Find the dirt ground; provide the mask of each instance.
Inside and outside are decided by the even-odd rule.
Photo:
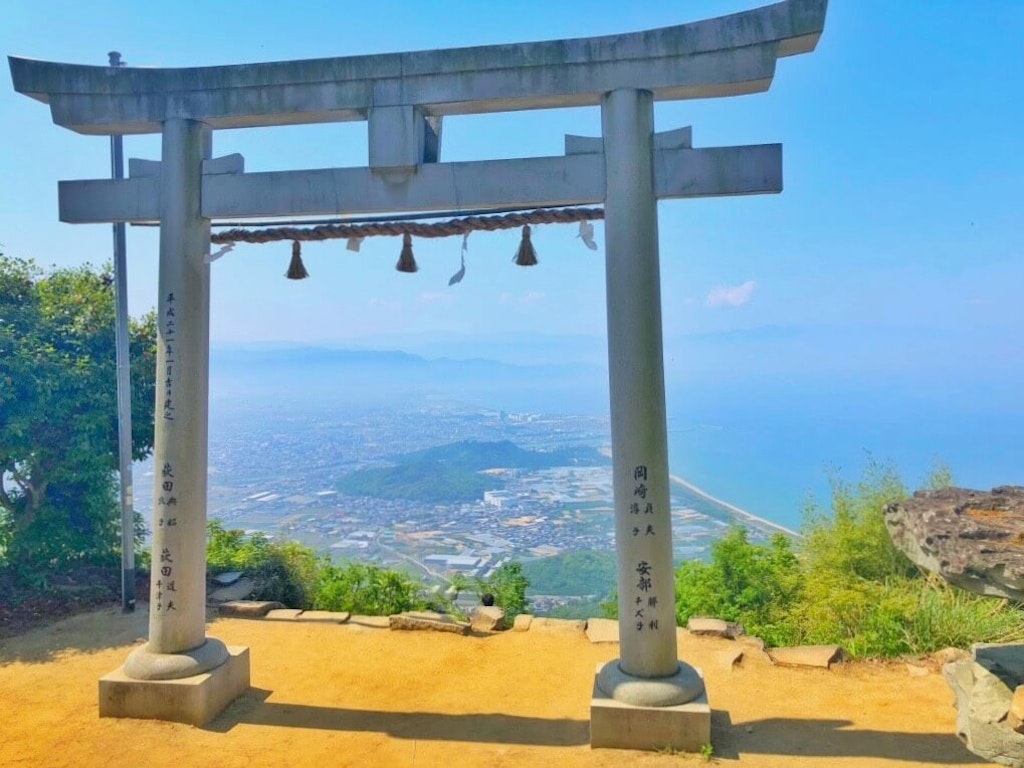
[[[399,632],[353,625],[320,625],[234,619],[212,619],[207,632],[231,645],[247,645],[251,651],[252,689],[205,728],[140,720],[99,719],[97,712],[97,678],[119,666],[146,632],[146,605],[131,616],[110,608],[74,617],[0,642],[0,766],[142,767],[146,766],[421,766],[671,766],[704,764],[699,756],[589,748],[589,699],[596,663],[616,657],[617,644],[592,644],[578,630],[534,630],[467,637],[435,632]],[[955,738],[952,695],[937,670],[912,676],[904,664],[843,664],[830,671],[776,668],[749,647],[738,667],[726,663],[726,652],[738,646],[732,641],[692,637],[680,630],[680,656],[703,669],[713,712],[713,762],[723,766],[798,768],[804,767],[951,766],[982,764]]]

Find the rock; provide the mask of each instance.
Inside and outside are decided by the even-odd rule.
[[[388,617],[390,630],[428,630],[450,632],[466,635],[470,632],[470,623],[457,621],[448,615],[431,612],[408,612]]]
[[[390,620],[388,616],[351,615],[345,626],[362,627],[376,629],[386,629],[390,627]]]
[[[946,647],[932,653],[929,658],[934,663],[940,668],[946,664],[965,659],[970,657],[970,653],[963,649],[950,647]]]
[[[341,624],[349,620],[350,616],[349,612],[339,611],[305,610],[294,619],[300,622]]]
[[[1008,722],[1011,728],[1018,733],[1024,733],[1024,685],[1018,685],[1015,689],[1011,700],[1008,715]]]
[[[885,523],[894,542],[913,562],[922,568],[938,574],[956,586],[985,595],[1004,597],[1017,601],[1024,600],[1024,486],[1002,486],[987,492],[955,488],[916,492],[912,498],[887,505],[884,512]]]
[[[710,636],[734,639],[744,634],[744,630],[742,624],[709,617],[691,617],[687,623],[687,630],[692,634],[698,636]]]
[[[253,592],[255,585],[251,579],[247,578],[240,578],[229,586],[222,587],[211,592],[208,597],[209,601],[214,602],[240,601],[245,599]]]
[[[592,643],[615,643],[619,642],[619,625],[617,620],[606,619],[602,618],[591,618],[587,620],[586,629],[586,633],[588,640]]]
[[[526,631],[530,629],[534,617],[529,614],[520,614],[515,617],[513,624],[512,631]]]
[[[1019,768],[1024,765],[1024,735],[1015,731],[1011,722],[1010,709],[1017,690],[1024,682],[1024,644],[977,644],[972,647],[972,656],[946,665],[943,669],[943,675],[955,694],[956,719],[957,733],[972,753],[991,761]]]
[[[736,648],[729,648],[731,649],[720,652],[716,655],[716,660],[719,666],[727,670],[731,670],[736,666],[740,664],[744,656],[743,650]]]
[[[236,600],[222,603],[218,607],[218,614],[223,617],[252,618],[263,618],[271,611],[285,608],[284,604],[274,601],[258,601]]]
[[[842,660],[843,652],[840,646],[834,645],[815,645],[811,646],[800,646],[773,648],[767,652],[773,663],[780,666],[801,667],[814,667],[828,669],[833,664]]]
[[[213,577],[213,581],[220,586],[230,586],[242,578],[243,574],[242,572],[227,572],[225,573],[219,574]]]
[[[745,646],[752,648],[757,651],[763,653],[765,650],[765,644],[764,640],[758,637],[745,635],[738,638],[738,642]]]
[[[583,620],[563,619],[544,617],[534,617],[530,625],[530,631],[563,632],[567,632],[583,634],[587,623]]]
[[[265,614],[265,618],[269,620],[282,621],[289,621],[293,620],[302,613],[302,609],[296,609],[283,608],[271,610]]]
[[[470,618],[470,626],[473,631],[489,632],[494,631],[501,631],[505,629],[505,615],[503,610],[499,607],[482,605],[475,608]]]

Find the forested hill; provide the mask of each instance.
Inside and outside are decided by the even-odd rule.
[[[480,441],[466,440],[404,455],[398,458],[398,463],[439,462],[471,471],[477,471],[494,468],[509,468],[534,470],[568,466],[600,466],[609,464],[610,460],[596,449],[587,447],[563,448],[550,451],[535,451],[522,448],[509,441]]]
[[[595,449],[584,447],[558,449],[550,451],[536,451],[524,449],[509,441],[490,442],[476,441],[463,441],[395,457],[395,466],[359,470],[344,477],[337,483],[337,490],[348,495],[405,500],[433,504],[452,504],[480,500],[485,490],[501,490],[505,484],[501,477],[480,474],[481,470],[497,468],[536,470],[567,466],[597,466],[609,464],[609,460]]]

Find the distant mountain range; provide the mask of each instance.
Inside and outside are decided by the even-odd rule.
[[[320,404],[340,401],[348,405],[384,405],[398,398],[442,397],[505,410],[600,413],[608,409],[607,374],[601,366],[582,364],[517,365],[477,358],[463,359],[441,358],[432,359],[400,351],[378,351],[285,346],[277,348],[263,347],[218,348],[211,353],[211,396],[303,401]]]

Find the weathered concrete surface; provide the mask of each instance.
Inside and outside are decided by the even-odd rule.
[[[219,666],[207,672],[189,677],[164,680],[141,680],[129,677],[121,667],[99,679],[99,717],[157,719],[202,726],[219,714],[225,707],[250,687],[250,663],[248,647],[228,646],[228,659]]]
[[[599,663],[592,692],[590,715],[590,738],[592,747],[645,750],[662,750],[667,748],[695,753],[711,742],[710,725],[710,709],[700,670],[689,668],[696,676],[695,688],[700,692],[684,703],[666,706],[651,706],[631,704],[617,699],[605,692],[597,680],[607,665]]]
[[[55,123],[86,134],[154,133],[167,118],[196,119],[218,129],[365,119],[370,108],[413,105],[429,116],[594,105],[609,91],[626,87],[650,90],[658,100],[721,97],[765,91],[771,84],[777,58],[813,51],[823,29],[827,0],[789,0],[738,14],[642,32],[546,42],[228,66],[178,69],[80,66],[10,57],[9,61],[15,90],[50,105]]]
[[[984,595],[1024,600],[1024,486],[1001,486],[989,492],[956,488],[916,492],[912,498],[887,505],[884,514],[885,523],[894,542],[911,560],[924,569],[938,574],[956,586]]]
[[[1024,766],[1024,735],[1015,732],[1009,716],[1016,689],[1024,683],[1024,645],[1014,644],[1001,645],[977,644],[972,647],[972,658],[950,663],[943,668],[943,675],[956,696],[957,732],[970,751],[988,760],[1017,768]]]

